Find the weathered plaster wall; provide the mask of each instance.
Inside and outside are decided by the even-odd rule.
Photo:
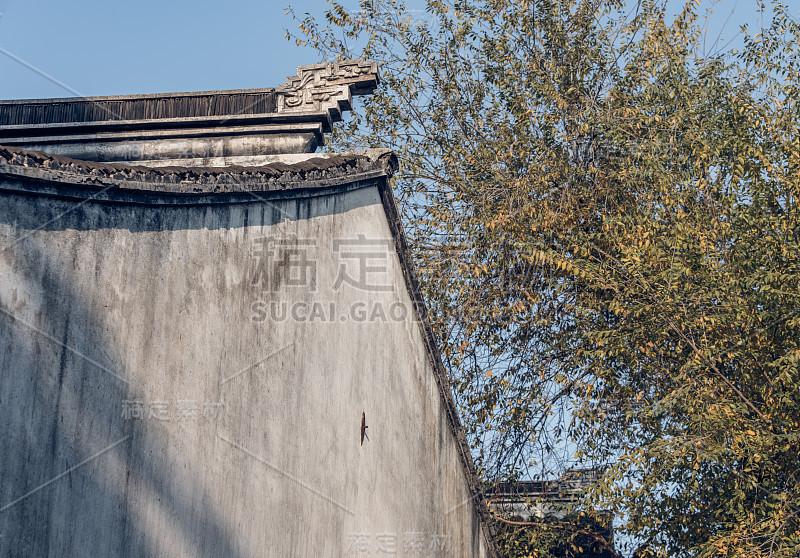
[[[154,207],[60,200],[48,197],[0,194],[0,556],[145,556],[239,557],[262,556],[484,556],[487,551],[464,472],[403,278],[377,188],[371,187],[340,194],[306,199],[198,206]],[[362,411],[366,413],[369,441],[359,444]]]

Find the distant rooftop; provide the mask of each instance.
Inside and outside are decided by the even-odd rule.
[[[552,501],[560,501],[571,502],[574,498],[600,479],[603,472],[597,468],[587,468],[585,469],[567,469],[558,479],[552,480],[534,481],[500,482],[488,488],[486,492],[497,498],[545,498]]]

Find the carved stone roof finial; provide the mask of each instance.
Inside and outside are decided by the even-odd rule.
[[[342,111],[352,109],[352,96],[372,93],[377,88],[379,78],[377,62],[359,59],[298,66],[297,75],[286,78],[287,82],[276,89],[278,114],[317,113],[327,110],[332,121],[342,120]]]

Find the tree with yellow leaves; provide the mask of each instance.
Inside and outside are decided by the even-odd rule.
[[[601,467],[604,474],[584,496],[575,513],[607,510],[615,514],[619,554],[635,556],[797,556],[800,551],[800,186],[800,26],[784,5],[761,6],[768,18],[762,29],[744,31],[741,51],[709,53],[699,5],[691,1],[671,16],[664,1],[538,0],[428,0],[424,18],[414,17],[399,0],[364,0],[356,11],[333,2],[323,22],[301,17],[299,38],[329,57],[365,57],[382,62],[382,86],[334,136],[335,147],[391,147],[402,161],[395,187],[425,295],[475,457],[485,481],[553,476],[570,467]],[[558,532],[564,549],[583,535],[579,524],[539,525],[540,542]],[[510,555],[532,555],[546,548],[531,537],[508,547]]]

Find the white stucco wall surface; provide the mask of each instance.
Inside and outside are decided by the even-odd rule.
[[[486,556],[488,548],[459,451],[414,311],[377,186],[294,199],[254,197],[250,202],[167,206],[103,203],[0,191],[0,556],[105,557]],[[370,439],[360,442],[362,412]]]

